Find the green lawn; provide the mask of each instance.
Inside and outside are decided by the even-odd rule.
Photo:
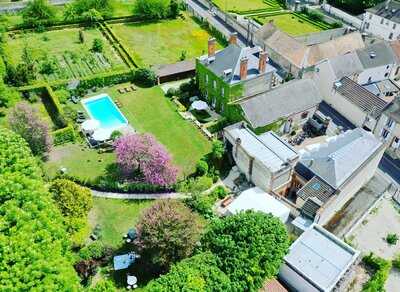
[[[116,17],[129,16],[133,14],[134,4],[135,0],[113,0],[112,3],[113,12],[113,16]]]
[[[147,89],[139,89],[135,92],[119,95],[116,90],[121,86],[117,86],[107,90],[110,96],[114,98],[117,97],[123,104],[122,111],[133,127],[140,132],[148,132],[154,134],[157,139],[168,149],[173,158],[174,163],[179,167],[182,175],[187,175],[193,172],[197,161],[211,150],[211,144],[200,132],[193,124],[185,120],[177,113],[175,105],[168,99],[164,95],[163,91],[159,87],[155,87]]]
[[[278,1],[272,0],[268,1],[262,0],[215,0],[211,1],[214,2],[217,6],[223,10],[228,11],[244,11],[260,9],[274,7],[279,6],[279,5]]]
[[[115,153],[105,153],[99,154],[96,150],[90,149],[85,145],[75,144],[68,144],[61,146],[55,147],[50,154],[49,160],[45,162],[43,168],[46,175],[52,178],[59,172],[60,168],[64,167],[67,169],[67,173],[82,179],[80,180],[92,179],[105,174],[107,166],[115,162]]]
[[[207,42],[210,36],[207,31],[203,30],[192,18],[185,14],[185,19],[164,20],[154,23],[133,23],[115,24],[111,26],[113,31],[133,56],[138,65],[149,65],[174,63],[179,61],[183,51],[186,51],[186,59],[191,59],[206,53],[207,49]]]
[[[319,27],[301,19],[294,15],[289,13],[287,14],[283,14],[274,16],[264,17],[257,17],[256,19],[263,23],[263,24],[267,23],[272,20],[277,27],[290,35],[295,36],[310,33],[321,31],[322,29]]]
[[[76,28],[57,30],[38,33],[13,34],[9,36],[8,41],[5,47],[5,54],[9,62],[15,65],[20,62],[25,48],[30,52],[31,58],[37,62],[38,69],[45,60],[54,60],[56,67],[54,74],[42,74],[42,77],[51,80],[77,78],[108,71],[115,69],[126,69],[125,65],[122,60],[116,52],[103,36],[99,30],[93,28],[84,30],[84,43],[79,42],[79,33],[80,29]],[[104,48],[101,54],[91,52],[93,40],[97,38],[102,39]]]
[[[123,244],[122,236],[131,228],[135,226],[142,211],[153,204],[154,200],[123,200],[99,198],[94,198],[93,207],[89,214],[89,220],[92,228],[99,224],[102,236],[101,241],[106,245],[117,248]]]

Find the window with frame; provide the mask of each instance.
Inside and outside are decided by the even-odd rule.
[[[380,24],[383,24],[384,22],[384,18],[381,18],[381,20]]]

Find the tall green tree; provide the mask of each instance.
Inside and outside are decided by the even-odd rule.
[[[218,267],[229,276],[232,283],[234,291],[256,291],[261,287],[265,279],[275,277],[278,272],[283,259],[289,248],[289,241],[287,232],[283,223],[276,217],[259,212],[246,212],[224,218],[220,218],[211,222],[207,231],[201,241],[203,251],[209,251],[215,255]]]
[[[350,13],[355,15],[362,14],[365,10],[366,9],[374,6],[385,0],[328,0],[328,3],[334,6],[342,9]]]
[[[31,0],[27,5],[22,12],[23,19],[25,24],[36,27],[44,24],[53,22],[56,20],[56,16],[54,7],[49,4],[47,0]]]
[[[169,17],[171,12],[170,11],[170,0],[136,0],[134,6],[134,14],[141,17],[145,19],[161,19]]]
[[[60,213],[43,183],[40,170],[25,141],[16,134],[0,127],[0,220],[1,224],[0,243],[0,291],[78,291],[80,287],[78,278],[72,266],[69,239],[63,225],[63,220]]]

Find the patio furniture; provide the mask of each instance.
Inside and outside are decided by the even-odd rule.
[[[126,92],[125,88],[119,88],[118,91],[121,95],[122,94]]]
[[[207,110],[209,107],[207,103],[203,101],[199,100],[198,100],[196,101],[195,101],[191,104],[190,109],[199,110],[197,111]]]
[[[119,99],[115,99],[114,101],[116,105],[120,108],[122,107],[122,104]]]
[[[130,287],[132,288],[128,288],[130,289],[134,288],[133,289],[137,288],[137,277],[133,276],[135,275],[129,275],[128,273],[127,278],[127,282],[128,286],[126,287]]]
[[[85,120],[86,122],[86,118],[84,117],[78,117],[76,120],[77,123],[80,124],[82,124]]]
[[[126,92],[131,92],[133,90],[129,87],[127,87],[125,88]]]
[[[131,85],[131,89],[134,91],[138,90],[137,89],[134,85]]]
[[[76,96],[71,96],[71,98],[70,98],[73,103],[76,104],[80,101],[80,98]]]

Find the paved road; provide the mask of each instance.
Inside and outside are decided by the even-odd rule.
[[[382,172],[386,174],[392,179],[400,185],[400,160],[391,158],[391,157],[385,153],[378,167]],[[343,127],[344,130],[354,129],[355,127],[354,125],[334,109],[323,101],[320,105],[319,110],[325,115],[331,117],[333,123],[339,126]]]
[[[208,21],[214,27],[220,32],[224,34],[224,35],[228,37],[231,33],[236,32],[231,26],[226,23],[224,19],[221,18],[213,13],[204,5],[198,1],[196,0],[186,0],[186,3],[202,17]],[[241,46],[246,46],[246,39],[244,35],[238,34],[238,44]]]
[[[21,10],[26,6],[29,1],[20,1],[16,2],[0,3],[0,13],[3,12],[13,12]],[[63,5],[73,0],[49,0],[49,2],[53,5]]]

